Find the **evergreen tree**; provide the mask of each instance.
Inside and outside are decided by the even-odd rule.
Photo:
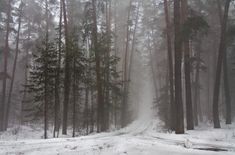
[[[55,71],[56,67],[56,53],[55,49],[54,44],[50,42],[46,43],[45,41],[41,41],[43,42],[37,46],[37,51],[38,52],[33,55],[33,64],[30,69],[30,72],[28,84],[26,87],[29,93],[33,95],[33,103],[34,103],[32,108],[36,110],[34,114],[39,114],[37,115],[42,116],[42,112],[43,112],[44,120],[44,138],[47,138],[47,134],[49,115],[49,111],[53,104],[54,98],[52,97],[54,94]]]

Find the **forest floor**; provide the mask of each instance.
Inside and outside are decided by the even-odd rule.
[[[42,133],[37,130],[28,130],[31,129],[26,127],[15,134],[13,129],[5,133],[0,133],[0,154],[13,155],[86,155],[171,155],[169,154],[178,155],[235,155],[235,125],[227,126],[223,125],[222,129],[214,129],[209,125],[204,124],[193,131],[188,131],[182,135],[176,135],[173,133],[166,133],[157,128],[157,122],[153,121],[135,121],[133,124],[126,128],[121,130],[108,133],[103,133],[75,138],[62,138],[45,140],[41,139]],[[32,139],[29,139],[30,135]]]

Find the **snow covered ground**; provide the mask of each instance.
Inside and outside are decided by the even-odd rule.
[[[212,125],[203,124],[194,131],[186,131],[186,134],[180,135],[176,135],[173,133],[167,133],[162,131],[161,123],[155,119],[153,119],[152,100],[152,96],[150,86],[146,84],[146,89],[143,89],[143,101],[139,101],[145,104],[140,104],[139,118],[126,128],[108,133],[103,133],[75,138],[67,138],[70,136],[56,139],[50,139],[46,140],[42,139],[43,135],[43,131],[42,126],[23,126],[20,128],[13,128],[6,132],[0,134],[0,155],[235,155],[235,125],[227,126],[223,125],[221,129],[213,129]],[[49,136],[51,137],[52,132],[50,129]]]
[[[23,139],[29,137],[22,137],[18,136],[18,139],[13,140],[16,137],[8,135],[11,139],[11,140],[7,139],[7,136],[1,136],[0,143],[0,154],[13,155],[79,155],[171,155],[235,155],[235,126],[225,126],[221,129],[214,129],[211,127],[205,126],[194,131],[187,131],[187,133],[183,135],[176,135],[172,133],[163,133],[157,126],[157,121],[137,121],[128,127],[115,132],[98,134],[76,138],[65,138],[42,140],[44,139],[37,139],[25,140]],[[19,132],[24,132],[28,131],[28,134],[34,133],[25,127],[25,129]],[[26,133],[16,133],[19,135],[27,135]],[[214,150],[213,152],[206,149]],[[220,151],[216,151],[217,149],[221,149]]]

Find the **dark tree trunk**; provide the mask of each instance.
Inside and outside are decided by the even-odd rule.
[[[72,118],[73,116],[72,122],[72,126],[73,130],[72,133],[72,137],[75,137],[76,129],[76,111],[77,105],[76,107],[77,97],[76,99],[77,93],[77,86],[78,88],[77,78],[76,73],[77,75],[76,70],[76,58],[74,54],[73,67],[73,114]]]
[[[106,31],[108,39],[107,40],[107,50],[105,54],[105,78],[104,76],[106,85],[105,83],[104,85],[105,89],[104,88],[105,111],[105,119],[106,125],[105,123],[105,128],[108,129],[110,125],[110,110],[111,112],[110,105],[110,84],[109,86],[110,80],[110,63],[111,45],[111,1],[107,1],[106,4]]]
[[[57,136],[59,132],[60,120],[59,114],[60,108],[60,79],[61,81],[60,77],[61,73],[60,75],[61,69],[61,51],[62,45],[61,47],[62,37],[62,22],[63,10],[62,1],[60,0],[60,12],[59,29],[59,37],[58,44],[59,48],[58,53],[57,68],[56,72],[55,87],[55,104],[54,111],[55,109],[54,122],[54,126],[53,137],[55,138],[56,135],[55,135],[57,131]]]
[[[2,93],[2,100],[0,110],[1,110],[0,119],[0,131],[5,131],[6,129],[5,123],[6,119],[6,113],[7,109],[6,100],[7,82],[7,78],[8,62],[9,46],[9,40],[10,28],[11,4],[11,0],[8,0],[7,12],[6,29],[5,47],[4,52],[4,59],[3,76]]]
[[[231,100],[230,91],[229,82],[228,71],[227,56],[227,52],[225,49],[223,63],[224,83],[225,100],[226,104],[226,124],[230,124],[232,123],[231,114]]]
[[[175,111],[174,94],[174,81],[173,64],[172,47],[172,41],[170,31],[170,24],[169,17],[168,0],[164,0],[165,19],[167,36],[167,42],[168,58],[169,78],[170,94],[170,110],[171,120],[170,124],[171,126],[171,130],[175,130]]]
[[[194,129],[193,116],[192,96],[191,83],[191,68],[190,55],[190,51],[189,38],[185,38],[184,43],[184,62],[185,80],[185,84],[186,100],[186,110],[187,128],[188,130],[192,130]],[[182,20],[184,23],[187,19],[188,13],[188,1],[186,0],[182,0]]]
[[[66,135],[67,133],[67,128],[68,110],[69,101],[70,91],[70,81],[71,77],[70,66],[70,59],[71,55],[70,54],[68,30],[67,14],[66,9],[66,5],[65,0],[62,0],[63,8],[64,23],[65,39],[65,51],[66,49],[65,54],[65,70],[64,87],[64,95],[63,112],[63,119],[62,130],[62,134]]]
[[[222,68],[226,47],[226,32],[227,28],[228,14],[231,0],[226,0],[225,5],[224,17],[223,18],[221,28],[221,33],[220,40],[219,51],[217,64],[216,73],[216,77],[214,86],[213,103],[213,116],[214,128],[220,128],[219,111],[218,102],[219,98],[220,90],[221,74]]]
[[[112,113],[114,121],[114,125],[117,129],[117,107],[118,105],[117,94],[113,93],[113,95],[114,101],[113,99]],[[117,33],[118,28],[117,25],[117,1],[114,1],[114,34],[118,34]],[[118,36],[116,35],[114,37],[114,53],[115,57],[117,57],[118,49]],[[116,65],[114,69],[116,73],[117,70],[117,66]],[[115,79],[115,83],[117,80],[118,79]]]
[[[85,103],[84,118],[84,128],[86,129],[86,133],[88,136],[89,132],[89,112],[88,108],[89,98],[89,89],[87,84],[85,92]]]
[[[97,111],[97,128],[98,132],[102,132],[106,130],[105,125],[105,120],[104,115],[105,117],[104,105],[104,101],[102,91],[102,84],[101,75],[100,60],[101,54],[100,56],[100,51],[98,43],[97,28],[97,21],[96,6],[97,4],[96,0],[92,0],[93,14],[93,33],[92,31],[93,42],[95,53],[96,71],[96,78],[97,96],[97,102],[98,106]]]
[[[223,72],[224,88],[225,99],[226,107],[226,124],[231,124],[231,99],[230,92],[229,81],[228,72],[227,55],[227,49],[226,46],[224,51],[223,66]],[[223,16],[221,3],[220,0],[217,0],[218,9],[220,22],[222,25],[223,20]]]
[[[199,107],[198,109],[199,100],[200,84],[200,58],[201,52],[200,54],[201,50],[199,48],[196,52],[195,56],[197,60],[196,65],[195,81],[194,84],[195,82],[194,95],[194,109],[193,113],[194,117],[194,122],[195,126],[198,126],[198,111]],[[200,42],[198,46],[201,46],[201,44]]]
[[[91,127],[90,131],[91,133],[94,132],[94,128],[95,124],[94,115],[95,112],[94,107],[94,103],[93,90],[92,89],[94,88],[91,88],[90,97],[91,95]]]
[[[49,90],[48,83],[48,60],[46,60],[45,71],[44,88],[45,86],[44,91],[44,138],[47,139],[48,137],[47,133],[48,125],[48,110],[49,98],[48,94],[49,92],[48,88]],[[45,0],[46,6],[46,14],[45,12],[46,18],[46,53],[47,51],[46,55],[46,59],[48,59],[47,52],[48,54],[48,50],[49,36],[49,19],[48,14],[49,16],[48,11],[49,11],[48,4],[48,0]]]
[[[183,134],[184,132],[184,114],[183,109],[182,90],[182,77],[181,73],[182,63],[182,41],[180,36],[181,36],[181,22],[180,12],[181,14],[180,5],[180,0],[175,0],[174,3],[174,17],[175,35],[175,76],[175,94],[176,118],[176,129],[175,127],[176,134]]]

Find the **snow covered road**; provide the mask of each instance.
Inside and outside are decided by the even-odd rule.
[[[134,124],[127,128],[119,131],[108,133],[104,133],[76,138],[63,138],[59,139],[37,140],[2,141],[0,141],[0,155],[15,155],[63,155],[171,155],[235,155],[235,142],[234,129],[208,130],[202,130],[191,131],[184,135],[178,135],[162,133],[153,130],[154,124],[146,123],[141,126],[138,123]],[[199,150],[202,149],[221,149],[227,151],[217,151]]]

